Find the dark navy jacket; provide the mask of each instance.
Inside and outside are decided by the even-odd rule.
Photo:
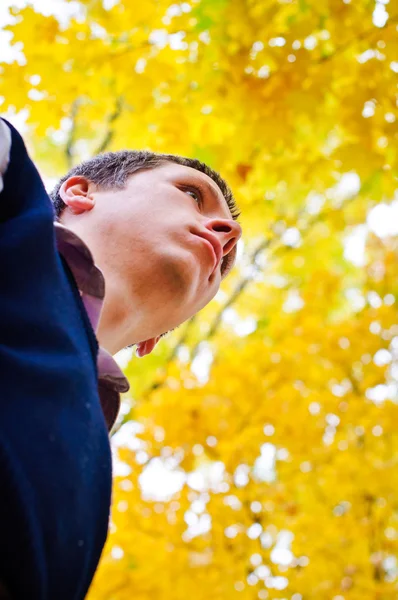
[[[111,493],[111,457],[107,430],[98,395],[96,361],[98,345],[70,270],[56,250],[53,222],[53,209],[37,170],[28,156],[21,137],[10,124],[12,139],[10,162],[4,177],[4,188],[0,195],[0,580],[7,589],[12,600],[79,600],[85,597],[100,557],[107,533]]]

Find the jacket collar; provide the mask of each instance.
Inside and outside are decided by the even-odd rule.
[[[59,222],[54,223],[57,248],[59,252],[67,262],[73,274],[94,333],[97,332],[98,325],[105,294],[105,281],[101,270],[95,265],[93,257],[88,247],[79,236]],[[98,387],[101,405],[109,432],[114,425],[120,408],[120,393],[127,392],[130,386],[127,379],[114,359],[105,349],[100,347],[97,355]]]

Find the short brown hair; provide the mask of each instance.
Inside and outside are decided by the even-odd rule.
[[[176,155],[156,153],[144,150],[122,150],[124,151],[110,152],[100,154],[74,167],[64,176],[60,180],[50,194],[54,207],[57,219],[59,219],[66,206],[59,194],[60,188],[64,181],[73,176],[83,176],[103,189],[123,189],[129,177],[140,170],[156,168],[168,162],[175,163],[193,168],[209,176],[219,187],[229,207],[232,217],[236,220],[240,214],[231,190],[225,181],[218,173],[201,161]]]

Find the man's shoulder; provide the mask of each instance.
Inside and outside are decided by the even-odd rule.
[[[3,188],[3,181],[2,177],[6,171],[9,163],[11,144],[11,131],[7,123],[0,117],[0,193]]]

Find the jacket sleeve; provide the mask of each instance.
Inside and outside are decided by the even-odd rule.
[[[0,119],[0,157],[2,185],[0,196],[0,600],[20,600],[84,600],[96,569],[107,535],[112,486],[111,455],[107,430],[98,395],[97,350],[94,332],[87,328],[79,291],[57,249],[54,228],[54,210],[38,171],[29,156],[22,138],[12,125]]]

